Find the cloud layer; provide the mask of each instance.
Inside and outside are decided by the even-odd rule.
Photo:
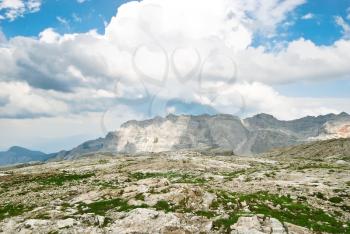
[[[312,42],[301,38],[274,49],[261,47],[253,47],[252,42],[256,36],[273,37],[292,12],[306,1],[302,0],[237,1],[225,0],[209,1],[189,0],[145,0],[140,2],[130,2],[122,5],[106,27],[104,35],[93,31],[87,33],[62,35],[49,28],[40,33],[37,38],[19,37],[8,40],[0,40],[0,118],[32,118],[61,116],[94,112],[101,113],[122,103],[127,104],[133,113],[138,111],[145,116],[167,112],[173,112],[175,108],[154,108],[152,96],[164,103],[177,99],[200,105],[207,105],[224,113],[240,113],[243,105],[246,113],[267,112],[286,119],[298,117],[308,114],[320,114],[347,110],[346,99],[318,99],[285,97],[273,89],[272,85],[309,81],[314,82],[337,79],[350,79],[350,42],[346,36],[329,46],[317,46]],[[10,19],[22,15],[27,11],[34,11],[40,7],[40,1],[5,1],[1,2],[0,9],[17,10],[5,17]],[[132,103],[147,102],[148,111]],[[337,24],[347,23],[337,18]]]

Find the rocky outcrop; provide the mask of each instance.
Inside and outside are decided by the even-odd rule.
[[[255,216],[247,217],[240,217],[237,222],[237,223],[231,226],[232,232],[231,230],[231,234],[263,234],[267,233],[272,234],[285,234],[289,233],[287,231],[281,222],[274,218],[267,217],[254,215]]]

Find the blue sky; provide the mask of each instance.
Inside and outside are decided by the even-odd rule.
[[[304,4],[297,8],[290,16],[290,19],[293,23],[293,18],[295,18],[295,22],[291,26],[287,28],[287,35],[286,39],[291,40],[296,39],[302,37],[306,39],[311,40],[318,45],[329,45],[343,36],[342,35],[339,25],[334,22],[334,16],[341,16],[346,19],[348,15],[347,9],[349,8],[350,2],[349,0],[309,0]],[[299,18],[310,14],[311,18],[309,19],[305,19]]]
[[[40,11],[19,17],[12,21],[8,20],[0,21],[0,23],[3,33],[9,38],[16,36],[36,36],[42,31],[47,28],[52,27],[58,32],[63,33],[86,32],[92,29],[97,29],[100,33],[104,33],[104,23],[109,21],[116,13],[119,6],[128,1],[126,0],[105,0],[101,1],[95,0],[87,0],[81,3],[76,0],[43,0]],[[291,21],[292,25],[285,28],[281,26],[280,32],[287,34],[283,36],[277,36],[274,40],[286,40],[288,41],[302,37],[311,40],[318,45],[330,45],[335,41],[342,37],[341,29],[334,21],[334,16],[342,16],[345,20],[349,14],[350,0],[310,0],[298,7],[293,13],[289,14],[287,21]],[[256,39],[255,46],[262,44],[268,39],[264,38],[262,39]],[[303,20],[299,17],[312,13],[312,18]],[[61,23],[58,18],[66,20],[68,24]]]
[[[6,136],[0,135],[0,149],[5,149],[13,145],[42,149],[49,152],[70,148],[87,139],[103,136],[106,130],[111,131],[117,129],[122,122],[131,119],[143,119],[170,113],[180,114],[221,113],[237,114],[244,117],[264,112],[282,119],[292,119],[304,116],[350,111],[350,0],[271,0],[267,1],[249,0],[144,0],[135,2],[115,0],[0,0],[0,132],[7,132]],[[137,105],[146,96],[147,102]]]
[[[116,1],[106,0],[101,1],[93,0],[88,0],[81,3],[75,0],[43,0],[40,11],[31,14],[27,14],[23,17],[19,17],[12,21],[4,21],[0,23],[3,31],[8,38],[16,36],[36,36],[45,29],[50,27],[55,28],[58,32],[63,33],[85,32],[96,28],[101,34],[104,30],[104,21],[108,22],[116,13],[117,7],[127,1],[121,0]],[[66,25],[58,20],[58,17],[67,21],[68,25]]]

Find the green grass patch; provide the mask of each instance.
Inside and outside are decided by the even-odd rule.
[[[330,202],[335,203],[340,203],[344,200],[340,197],[331,197],[329,200]]]
[[[118,181],[115,180],[111,181],[98,180],[94,180],[93,183],[97,186],[104,188],[118,188]]]
[[[208,210],[199,210],[194,213],[198,216],[202,216],[205,217],[209,219],[214,217],[217,216],[216,212]]]
[[[220,207],[224,208],[226,212],[230,212],[230,217],[227,219],[221,219],[217,220],[214,226],[218,227],[224,227],[225,231],[231,231],[227,228],[233,224],[237,217],[241,216],[242,210],[241,204],[244,202],[248,206],[250,211],[254,214],[263,214],[266,216],[275,218],[283,222],[288,222],[296,225],[305,227],[317,232],[338,233],[350,233],[350,227],[343,227],[343,223],[334,216],[320,209],[317,209],[309,206],[306,201],[294,200],[290,197],[273,194],[269,194],[268,192],[260,192],[249,194],[244,194],[230,193],[223,191],[217,191],[217,199],[212,204],[210,209],[214,210]]]
[[[144,201],[145,199],[145,198],[144,194],[140,193],[136,195],[135,198],[137,200]]]
[[[145,172],[147,173],[139,172],[131,173],[130,176],[132,178],[138,180],[150,178],[166,178],[170,180],[171,182],[176,183],[185,183],[202,184],[208,181],[205,178],[197,177],[194,175],[186,173],[182,174],[182,173],[175,172],[169,171],[171,172]]]
[[[116,198],[114,199],[97,201],[89,204],[85,204],[83,203],[78,206],[79,213],[94,213],[100,215],[105,215],[107,211],[112,210],[119,212],[125,211],[129,211],[136,208],[144,208],[148,207],[148,206],[144,204],[139,206],[129,205],[127,201],[120,198]]]
[[[320,192],[316,192],[318,193],[314,193],[314,197],[315,196],[320,199],[325,200],[326,200],[326,197],[324,196],[325,195]]]
[[[157,202],[153,207],[157,210],[161,210],[167,212],[174,212],[175,210],[174,206],[166,201],[165,200],[161,200]]]
[[[95,175],[94,173],[89,173],[85,174],[59,174],[53,175],[49,177],[45,178],[42,178],[36,182],[40,183],[38,184],[47,185],[54,185],[61,186],[65,183],[68,182],[82,180],[91,177]]]
[[[105,216],[108,211],[113,210],[117,212],[121,212],[123,211],[127,212],[134,209],[139,208],[152,208],[166,212],[173,212],[176,210],[176,206],[164,200],[161,200],[157,202],[154,206],[149,206],[145,204],[137,205],[129,205],[127,201],[121,198],[113,198],[115,199],[97,201],[89,204],[82,203],[78,205],[78,211],[80,214],[87,213],[94,213],[96,214]]]
[[[0,207],[0,220],[4,220],[3,219],[15,216],[18,216],[24,213],[25,212],[29,211],[33,208],[29,207],[27,207],[23,205],[19,204],[10,204],[12,203],[1,206]]]
[[[45,220],[51,219],[51,218],[48,213],[39,213],[41,214],[37,214],[34,218],[34,219],[38,219]]]
[[[236,223],[241,215],[237,213],[230,213],[228,218],[222,218],[218,219],[213,222],[213,229],[216,230],[220,230],[224,232],[225,233],[230,233],[230,226]]]

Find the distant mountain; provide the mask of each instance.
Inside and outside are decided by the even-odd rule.
[[[57,154],[56,159],[74,159],[84,155],[99,152],[122,153],[132,154],[142,152],[156,152],[186,149],[216,149],[231,150],[238,154],[245,155],[265,152],[275,148],[300,144],[315,140],[350,137],[350,116],[346,113],[342,113],[338,115],[331,114],[314,117],[310,116],[299,119],[288,121],[279,120],[271,115],[265,114],[259,114],[249,118],[241,119],[235,116],[223,114],[213,115],[201,115],[197,116],[187,115],[175,116],[177,115],[169,115],[164,118],[160,117],[156,117],[152,119],[141,121],[132,120],[122,124],[118,131],[111,132],[104,138],[88,141],[69,151],[62,151]]]
[[[25,148],[20,147],[16,146],[12,146],[9,150],[4,152],[0,152],[0,165],[8,165],[12,164],[25,163],[35,161],[45,161],[54,156],[54,155],[50,154],[46,154],[42,152],[38,151],[32,151]]]

